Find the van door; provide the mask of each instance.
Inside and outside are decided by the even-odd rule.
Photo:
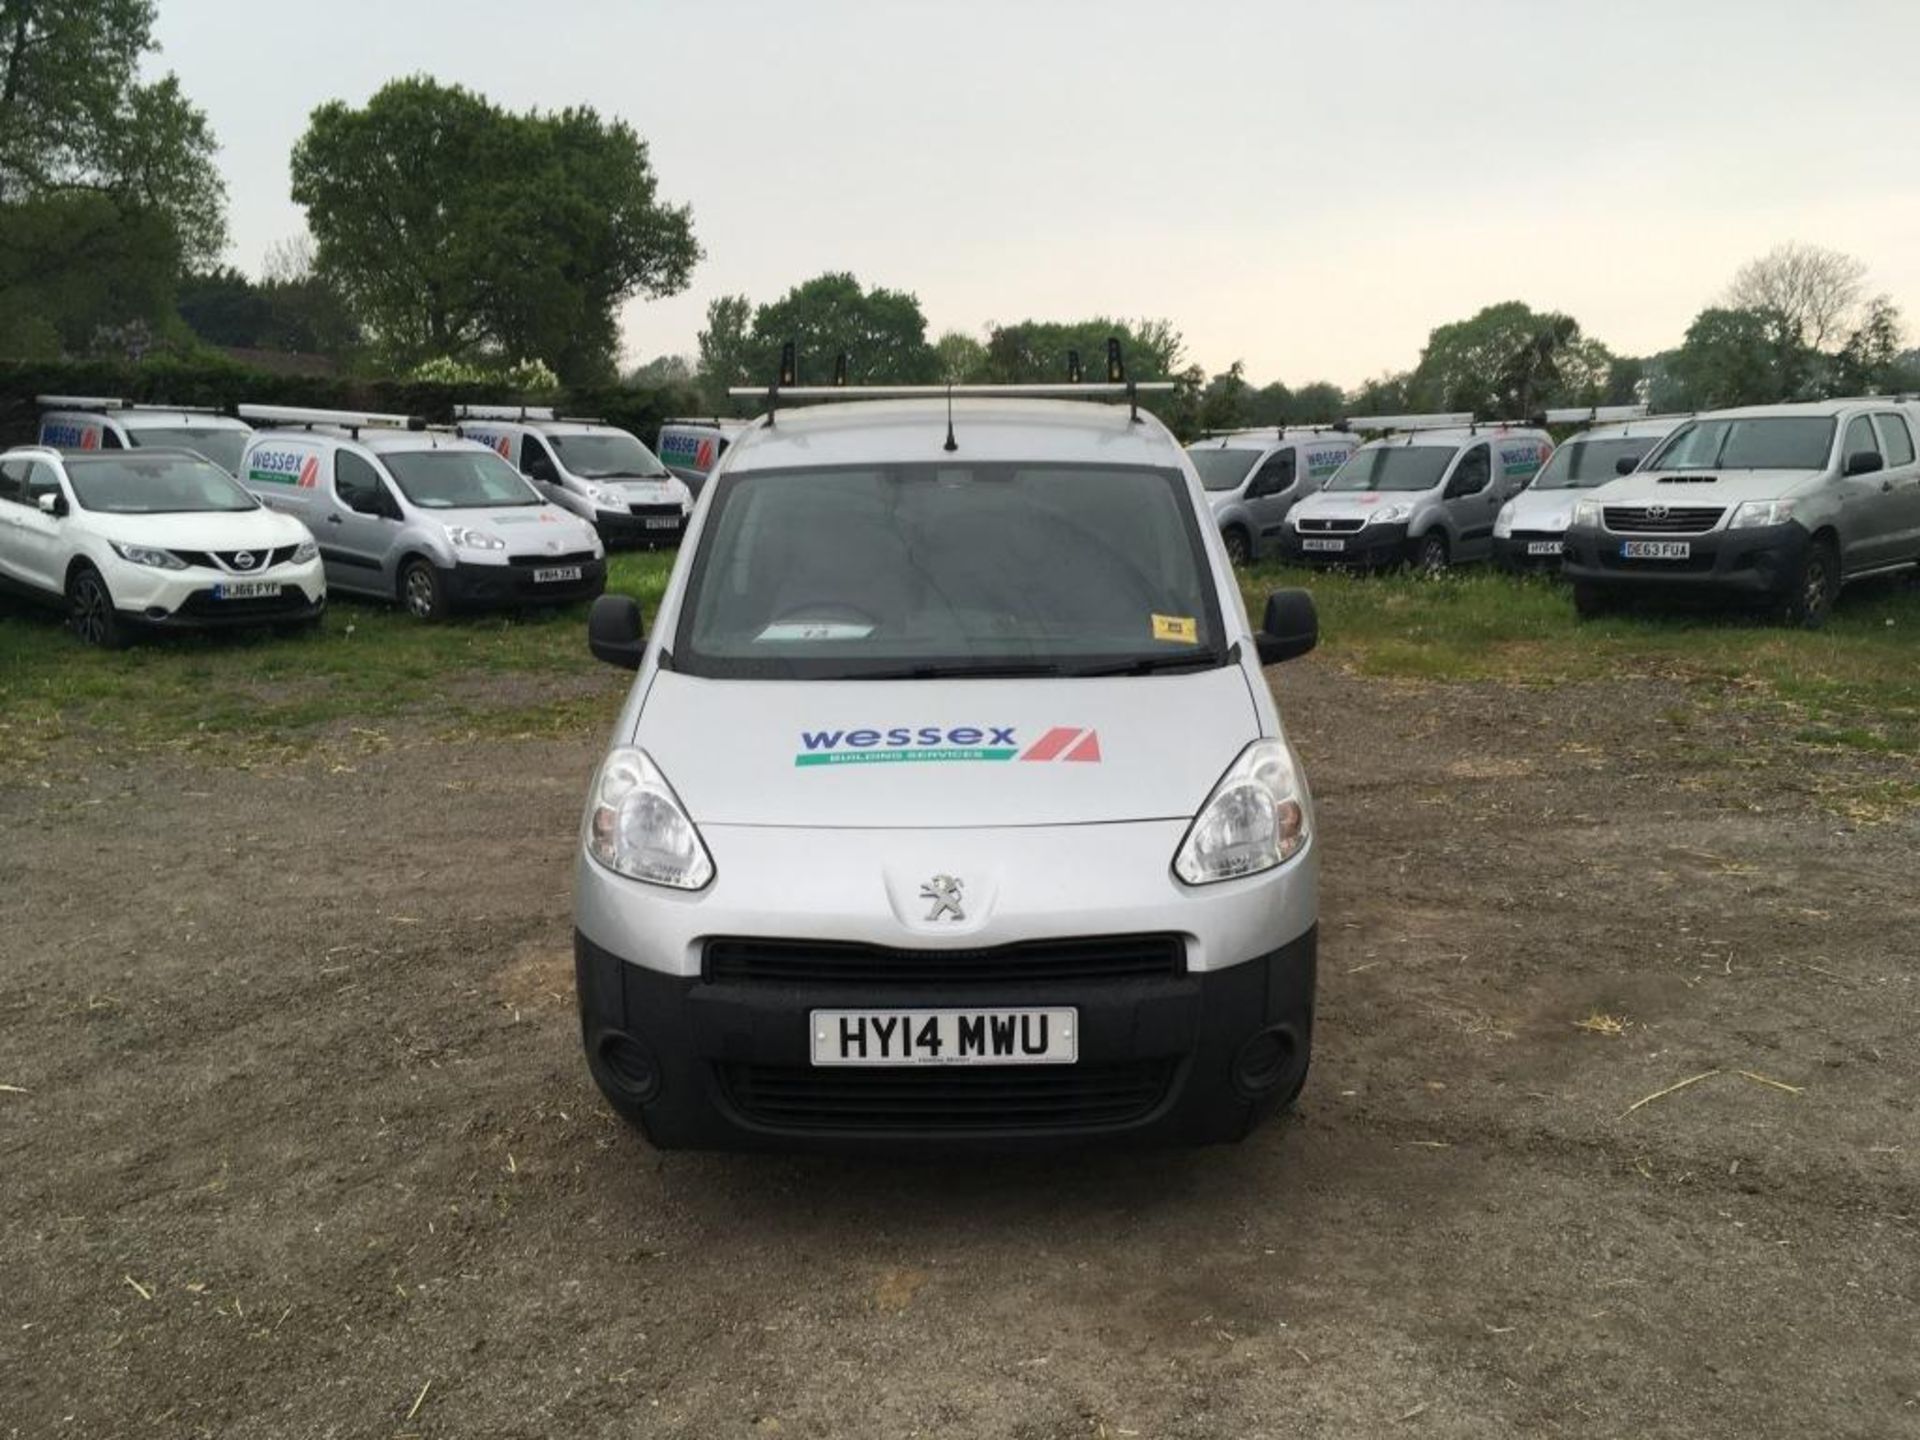
[[[1482,442],[1469,447],[1457,458],[1443,494],[1443,508],[1452,537],[1452,560],[1456,562],[1486,558],[1491,555],[1494,520],[1502,499],[1493,483],[1490,446]]]
[[[350,451],[341,448],[333,453],[334,475],[326,494],[324,524],[317,528],[328,584],[387,597],[395,594],[392,552],[400,530],[400,507],[373,463]]]
[[[1920,560],[1920,459],[1916,459],[1916,445],[1911,426],[1901,413],[1889,411],[1874,416],[1886,465],[1883,478],[1889,489],[1889,510],[1893,528],[1888,540],[1885,563]]]
[[[563,471],[542,439],[528,432],[521,439],[520,470],[547,501],[564,504],[563,498],[567,495]]]
[[[1245,505],[1258,532],[1258,549],[1263,549],[1281,535],[1285,517],[1296,499],[1297,455],[1294,447],[1289,446],[1273,453],[1258,467],[1248,481],[1244,496]]]

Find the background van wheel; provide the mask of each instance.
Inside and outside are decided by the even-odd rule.
[[[1223,540],[1230,563],[1237,568],[1244,568],[1250,565],[1252,558],[1251,541],[1246,532],[1238,527],[1233,527],[1223,531]]]
[[[428,622],[437,622],[446,618],[449,608],[443,583],[438,572],[430,562],[417,558],[405,564],[400,577],[400,596],[406,610],[416,619]]]
[[[68,585],[69,617],[74,632],[83,642],[101,649],[118,649],[126,642],[125,630],[115,610],[105,580],[90,566],[82,566],[74,574]]]
[[[1413,565],[1416,572],[1426,575],[1435,575],[1448,569],[1449,557],[1446,539],[1442,533],[1435,531],[1427,534],[1413,544]]]
[[[1784,625],[1812,629],[1821,628],[1829,617],[1840,588],[1840,562],[1837,549],[1831,540],[1823,536],[1813,542],[1803,559],[1788,590],[1777,607],[1777,617]]]
[[[1572,590],[1574,606],[1577,616],[1583,619],[1598,618],[1615,612],[1618,608],[1618,601],[1607,589],[1596,585],[1576,583]]]

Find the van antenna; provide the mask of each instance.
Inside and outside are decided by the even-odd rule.
[[[775,425],[780,391],[783,386],[792,386],[796,381],[795,343],[791,339],[782,345],[779,369],[773,386],[769,393],[768,427],[772,429]]]
[[[1067,353],[1068,383],[1077,385],[1083,382],[1083,371],[1080,354],[1076,348],[1070,348]]]
[[[1107,379],[1110,384],[1126,383],[1132,423],[1138,423],[1140,419],[1136,385],[1127,377],[1120,342],[1117,336],[1110,336],[1106,342],[1107,356]]]
[[[943,448],[946,452],[951,453],[957,451],[958,447],[954,431],[952,402],[953,398],[952,383],[948,383],[946,396],[947,402],[947,433]]]
[[[848,355],[846,351],[841,351],[836,355],[833,382],[836,387],[845,387],[848,382]]]

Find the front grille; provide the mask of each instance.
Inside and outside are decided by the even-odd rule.
[[[678,520],[681,515],[681,507],[676,503],[636,503],[629,506],[630,511],[634,516],[645,517],[670,517]]]
[[[1511,540],[1521,545],[1546,542],[1563,543],[1564,535],[1560,532],[1514,530],[1511,534]]]
[[[509,565],[524,568],[544,568],[571,565],[585,565],[593,562],[595,558],[591,550],[553,555],[513,555],[509,557]]]
[[[1663,507],[1644,507],[1606,506],[1603,510],[1606,528],[1616,533],[1697,534],[1712,530],[1724,513],[1724,507],[1681,506]]]
[[[778,1130],[805,1130],[942,1132],[1095,1129],[1126,1124],[1145,1118],[1164,1100],[1176,1063],[1165,1059],[1089,1065],[981,1067],[931,1066],[916,1068],[800,1067],[730,1064],[719,1067],[721,1081],[734,1107],[750,1121]]]
[[[984,949],[926,950],[825,942],[728,938],[708,940],[704,952],[704,971],[707,981],[782,984],[993,984],[1096,981],[1175,977],[1185,969],[1184,943],[1176,936],[1134,935],[1026,942]]]
[[[297,546],[289,545],[274,548],[245,551],[210,552],[195,550],[175,550],[171,552],[188,565],[226,570],[239,575],[251,575],[288,562],[297,551]],[[254,563],[244,568],[236,564],[236,557],[243,553],[251,555]]]
[[[1302,533],[1316,534],[1337,533],[1355,533],[1365,526],[1364,518],[1343,518],[1301,517],[1296,521],[1297,529]]]
[[[175,613],[182,616],[231,618],[255,616],[267,617],[306,611],[311,603],[298,585],[287,585],[280,595],[239,599],[219,599],[209,590],[196,591],[181,604]]]

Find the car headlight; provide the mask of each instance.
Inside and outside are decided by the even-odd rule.
[[[112,550],[123,560],[136,565],[174,571],[188,569],[187,563],[171,552],[160,548],[110,541]]]
[[[1599,501],[1583,500],[1575,503],[1572,511],[1571,524],[1576,527],[1600,527],[1602,523],[1602,507]]]
[[[1397,523],[1407,520],[1412,512],[1412,506],[1402,503],[1397,503],[1384,506],[1372,512],[1368,518],[1367,524],[1384,524]]]
[[[505,542],[495,535],[463,526],[445,526],[445,532],[448,539],[456,548],[483,551],[505,551]]]
[[[1305,797],[1291,752],[1284,740],[1268,738],[1251,743],[1222,777],[1185,835],[1174,860],[1175,874],[1188,885],[1203,885],[1256,874],[1282,864],[1304,849],[1308,839],[1308,816]]]
[[[1510,538],[1514,527],[1514,507],[1509,504],[1503,506],[1497,514],[1493,531],[1495,538]]]
[[[1737,506],[1728,524],[1729,529],[1760,527],[1786,523],[1794,517],[1795,502],[1789,500],[1746,501]]]
[[[711,883],[716,869],[698,832],[660,770],[642,750],[624,746],[609,753],[595,777],[586,820],[586,847],[591,858],[615,873],[649,883],[695,892]]]
[[[298,565],[311,562],[318,557],[319,549],[315,540],[308,538],[300,543],[295,550],[290,563]]]

